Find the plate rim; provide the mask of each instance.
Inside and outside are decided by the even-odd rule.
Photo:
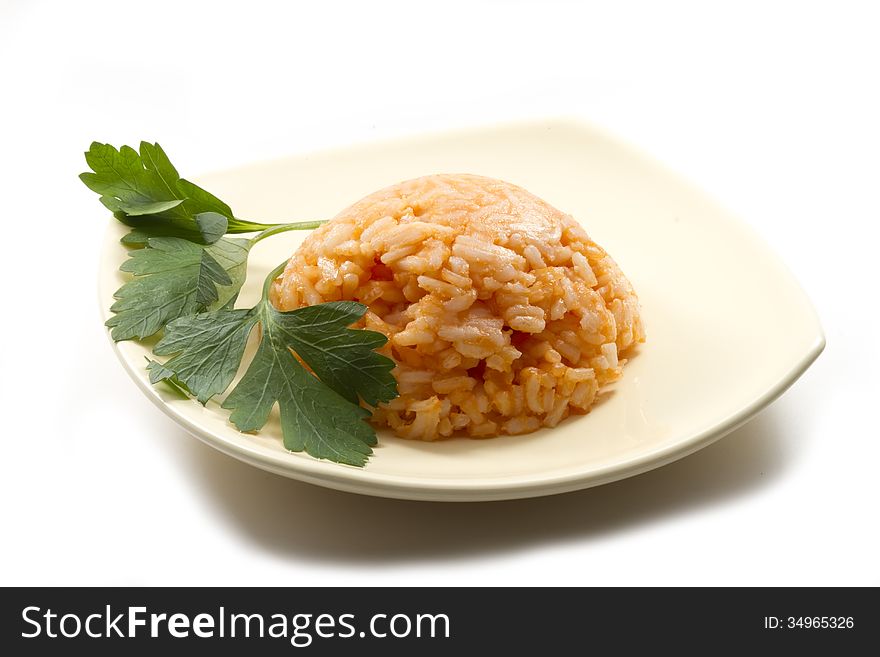
[[[260,469],[300,481],[347,492],[381,497],[422,501],[492,501],[547,496],[584,489],[628,478],[663,466],[692,454],[726,436],[771,404],[798,380],[824,350],[826,341],[815,307],[788,267],[751,226],[677,172],[608,131],[573,115],[556,115],[542,119],[518,120],[407,135],[352,143],[347,148],[369,147],[449,134],[471,133],[482,130],[562,124],[596,133],[674,176],[692,192],[703,196],[724,213],[726,220],[733,222],[771,255],[792,286],[800,295],[802,304],[811,311],[813,336],[810,345],[785,374],[754,399],[711,426],[667,445],[607,464],[603,467],[554,475],[522,474],[494,477],[467,478],[421,477],[372,472],[367,469],[317,459],[289,458],[287,453],[270,454],[244,442],[234,442],[208,430],[176,410],[127,358],[120,343],[114,342],[107,327],[102,329],[124,369],[148,399],[177,424],[197,439],[223,453]],[[111,316],[104,300],[113,293],[106,288],[108,260],[105,256],[110,242],[118,243],[120,226],[110,221],[105,231],[98,269],[98,304],[101,317],[105,321]],[[345,150],[343,146],[323,150],[289,154],[288,158]],[[282,161],[286,158],[273,158],[265,161],[245,163],[236,168]],[[183,403],[196,403],[192,400],[179,400]]]

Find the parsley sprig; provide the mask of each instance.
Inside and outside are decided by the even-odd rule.
[[[228,390],[240,368],[254,328],[259,326],[259,343],[241,378],[221,404],[238,430],[249,432],[262,429],[277,404],[285,447],[292,451],[304,451],[315,457],[358,466],[364,466],[376,442],[375,430],[364,420],[371,414],[360,402],[373,406],[397,396],[392,360],[375,352],[388,341],[382,333],[348,328],[363,317],[367,307],[351,301],[325,303],[286,312],[278,311],[269,300],[270,283],[283,271],[284,263],[267,276],[260,301],[250,309],[235,309],[235,301],[247,275],[247,258],[254,243],[285,231],[316,228],[322,221],[270,225],[237,219],[229,206],[202,188],[180,177],[160,145],[142,142],[139,150],[94,142],[85,156],[91,171],[79,176],[118,220],[132,228],[121,241],[132,250],[120,270],[132,276],[114,293],[113,316],[107,322],[114,340],[142,339],[161,333],[152,353],[169,357],[163,362],[149,361],[150,380],[154,384],[165,381],[204,404]],[[250,239],[225,237],[229,234],[257,232]]]

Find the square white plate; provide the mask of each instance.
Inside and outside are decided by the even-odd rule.
[[[787,389],[821,353],[825,341],[813,308],[789,272],[751,230],[660,165],[577,120],[552,120],[409,138],[262,163],[198,178],[197,182],[230,204],[241,218],[267,222],[329,218],[364,195],[398,181],[433,173],[476,173],[516,183],[578,219],[619,264],[640,295],[649,338],[625,367],[622,380],[611,387],[591,412],[529,435],[478,440],[459,438],[431,443],[407,441],[381,431],[375,454],[364,469],[322,461],[283,449],[278,424],[271,421],[257,436],[239,433],[227,421],[228,414],[214,400],[204,408],[194,401],[180,400],[149,384],[144,364],[150,347],[133,341],[114,344],[122,363],[145,394],[188,431],[215,448],[258,467],[304,481],[358,493],[423,500],[492,500],[546,495],[593,486],[644,472],[692,453],[735,429]],[[287,233],[260,243],[251,253],[248,279],[237,306],[248,307],[258,298],[262,277],[291,254],[304,234]],[[108,231],[100,272],[100,293],[105,320],[115,291],[124,280],[117,269],[126,256],[118,241],[125,228],[114,221]]]

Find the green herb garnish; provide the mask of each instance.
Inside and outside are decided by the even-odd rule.
[[[178,237],[150,237],[146,248],[130,251],[128,260],[121,265],[120,270],[135,275],[114,293],[116,301],[110,308],[116,314],[107,322],[114,340],[140,339],[154,335],[173,319],[224,306],[234,302],[246,276],[246,265],[250,244],[248,240],[233,238],[222,238],[207,247]]]
[[[256,223],[235,218],[229,206],[213,195],[189,181],[182,179],[159,144],[141,142],[139,152],[128,146],[117,149],[111,145],[94,142],[84,156],[92,171],[80,174],[80,178],[87,187],[100,195],[100,201],[122,222],[134,228],[121,241],[128,244],[144,244],[152,236],[176,236],[207,244],[215,242],[225,234],[251,232],[268,228],[268,224]]]
[[[258,324],[260,343],[244,374],[221,405],[231,411],[230,420],[240,431],[257,431],[265,425],[272,409],[278,404],[285,448],[305,452],[315,457],[363,467],[376,442],[375,430],[364,420],[371,414],[359,402],[374,406],[398,395],[391,371],[395,363],[374,351],[388,341],[381,333],[348,328],[366,313],[365,305],[349,301],[326,303],[287,312],[275,310],[268,298],[269,285],[283,270],[282,264],[267,277],[260,302],[250,310],[233,308],[246,277],[248,252],[256,242],[285,231],[315,228],[323,222],[264,224],[237,219],[227,204],[180,176],[158,144],[141,143],[139,152],[125,145],[120,149],[94,142],[85,157],[92,171],[79,176],[118,220],[133,228],[121,241],[132,249],[120,269],[133,276],[115,292],[114,315],[107,322],[114,340],[142,339],[165,331],[152,352],[168,360],[148,362],[151,383],[164,382],[204,404],[229,388],[242,362],[249,337]],[[258,232],[249,239],[224,237],[230,233]]]

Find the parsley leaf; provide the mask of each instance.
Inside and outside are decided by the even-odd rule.
[[[151,383],[174,378],[203,403],[229,386],[239,368],[250,332],[257,323],[261,328],[260,343],[242,378],[221,405],[231,411],[230,420],[240,431],[256,431],[264,426],[274,405],[278,404],[285,448],[294,451],[305,451],[315,457],[363,467],[376,442],[375,430],[364,421],[371,414],[357,403],[359,397],[371,405],[391,400],[398,394],[392,373],[393,361],[373,351],[388,341],[381,333],[347,328],[362,317],[367,307],[355,302],[333,302],[286,312],[277,311],[264,295],[263,300],[251,310],[218,310],[172,321],[154,351],[158,355],[174,355],[164,363],[150,365]]]
[[[223,392],[228,388],[238,369],[251,331],[259,319],[256,309],[221,310],[180,318],[169,324],[163,337],[152,350],[159,356],[174,355],[163,364],[152,362],[149,367],[151,384],[174,377],[181,383],[203,404],[215,395]]]
[[[127,246],[139,247],[146,245],[150,237],[177,237],[185,239],[194,239],[194,233],[190,230],[159,222],[141,224],[129,232],[121,238],[121,242]],[[228,228],[228,220],[222,215],[212,212],[205,212],[194,216],[193,219],[198,230],[198,237],[195,241],[211,245],[225,235]]]
[[[325,384],[352,403],[357,403],[359,397],[374,407],[379,401],[387,401],[397,396],[395,381],[388,374],[393,364],[387,359],[374,352],[388,341],[385,336],[375,331],[355,330],[348,328],[365,314],[367,308],[358,302],[328,302],[285,313],[275,312],[274,328],[285,343],[302,358]]]
[[[245,277],[247,257],[251,244],[248,240],[224,238],[209,246],[204,246],[176,237],[154,237],[149,239],[147,248],[132,251],[119,270],[134,274],[133,278],[124,284],[114,294],[116,301],[110,308],[115,314],[105,324],[112,329],[111,336],[116,341],[152,336],[172,320],[208,309],[225,307],[234,303]]]
[[[370,415],[369,411],[349,402],[328,387],[304,368],[292,353],[286,340],[285,313],[277,312],[267,304],[261,308],[263,334],[260,345],[243,378],[221,405],[231,411],[230,420],[240,431],[256,431],[265,424],[272,408],[278,403],[284,446],[291,451],[305,451],[315,457],[358,466],[364,465],[376,442],[375,432],[364,420]]]
[[[93,191],[101,195],[100,201],[122,222],[135,229],[122,239],[127,245],[144,245],[151,237],[164,236],[180,237],[206,244],[214,243],[226,233],[252,232],[270,226],[236,219],[230,207],[215,196],[191,182],[181,178],[160,145],[141,142],[139,152],[127,145],[117,149],[111,145],[93,142],[84,156],[91,171],[80,174],[81,181]]]

